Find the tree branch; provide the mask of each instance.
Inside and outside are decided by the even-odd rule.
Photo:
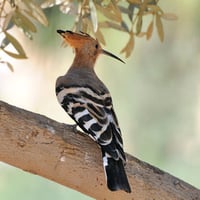
[[[96,199],[110,199],[151,200],[155,199],[174,200],[196,200],[200,199],[200,190],[157,168],[135,158],[127,154],[127,161],[126,169],[132,189],[132,193],[128,194],[122,191],[112,192],[107,189],[102,165],[101,152],[97,145],[88,137],[82,134],[75,134],[73,127],[68,125],[57,122],[44,116],[21,109],[0,101],[0,161],[7,163],[29,172],[42,176],[83,193]]]

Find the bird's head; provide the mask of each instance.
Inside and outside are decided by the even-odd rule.
[[[103,49],[102,48],[98,41],[87,34],[82,32],[78,33],[77,33],[67,30],[68,31],[58,30],[56,31],[63,37],[65,42],[75,49],[77,55],[82,56],[89,57],[85,59],[91,59],[93,58],[95,63],[95,61],[99,54],[104,54],[112,57],[124,63],[125,62],[113,54]]]

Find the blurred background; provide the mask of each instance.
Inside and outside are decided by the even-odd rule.
[[[104,48],[120,57],[125,61],[126,65],[105,56],[101,56],[96,63],[96,72],[109,89],[112,95],[115,109],[122,131],[124,142],[125,151],[191,184],[200,189],[200,159],[199,155],[200,151],[200,11],[200,1],[191,0],[192,1],[160,1],[160,6],[165,11],[175,13],[178,17],[178,21],[164,21],[165,38],[163,43],[160,42],[155,29],[151,40],[141,39],[136,39],[134,51],[131,57],[127,59],[118,53],[128,40],[128,35],[108,29],[103,32],[105,36],[107,44]],[[71,123],[67,115],[58,103],[55,94],[55,81],[57,77],[64,74],[72,62],[74,54],[71,48],[65,48],[61,47],[62,40],[56,32],[57,29],[70,29],[73,24],[73,18],[60,13],[57,8],[45,10],[45,12],[49,18],[49,28],[39,27],[38,33],[34,35],[34,41],[27,40],[17,29],[15,35],[20,39],[28,56],[27,60],[18,60],[7,58],[14,67],[14,74],[6,67],[0,66],[0,99],[13,105],[38,113],[45,115],[60,122]],[[35,175],[30,174],[0,162],[0,198],[4,200],[22,199],[46,199],[51,200],[72,199],[92,199],[77,192]]]

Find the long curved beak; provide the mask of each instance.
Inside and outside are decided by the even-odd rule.
[[[118,57],[111,53],[103,49],[102,50],[102,54],[104,54],[114,58],[122,62],[122,63],[126,63]]]

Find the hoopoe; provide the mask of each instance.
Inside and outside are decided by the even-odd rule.
[[[85,33],[75,33],[70,31],[56,30],[63,37],[65,42],[75,49],[75,57],[73,62],[67,73],[63,76],[58,77],[56,84],[56,93],[58,101],[64,109],[82,130],[98,143],[101,148],[103,160],[103,164],[107,182],[107,186],[111,191],[122,190],[130,193],[131,189],[125,172],[124,165],[126,161],[121,133],[113,107],[111,96],[107,88],[97,76],[94,70],[95,62],[99,54],[105,54],[110,56],[123,62],[121,59],[109,52],[102,49],[98,41],[94,39]]]

